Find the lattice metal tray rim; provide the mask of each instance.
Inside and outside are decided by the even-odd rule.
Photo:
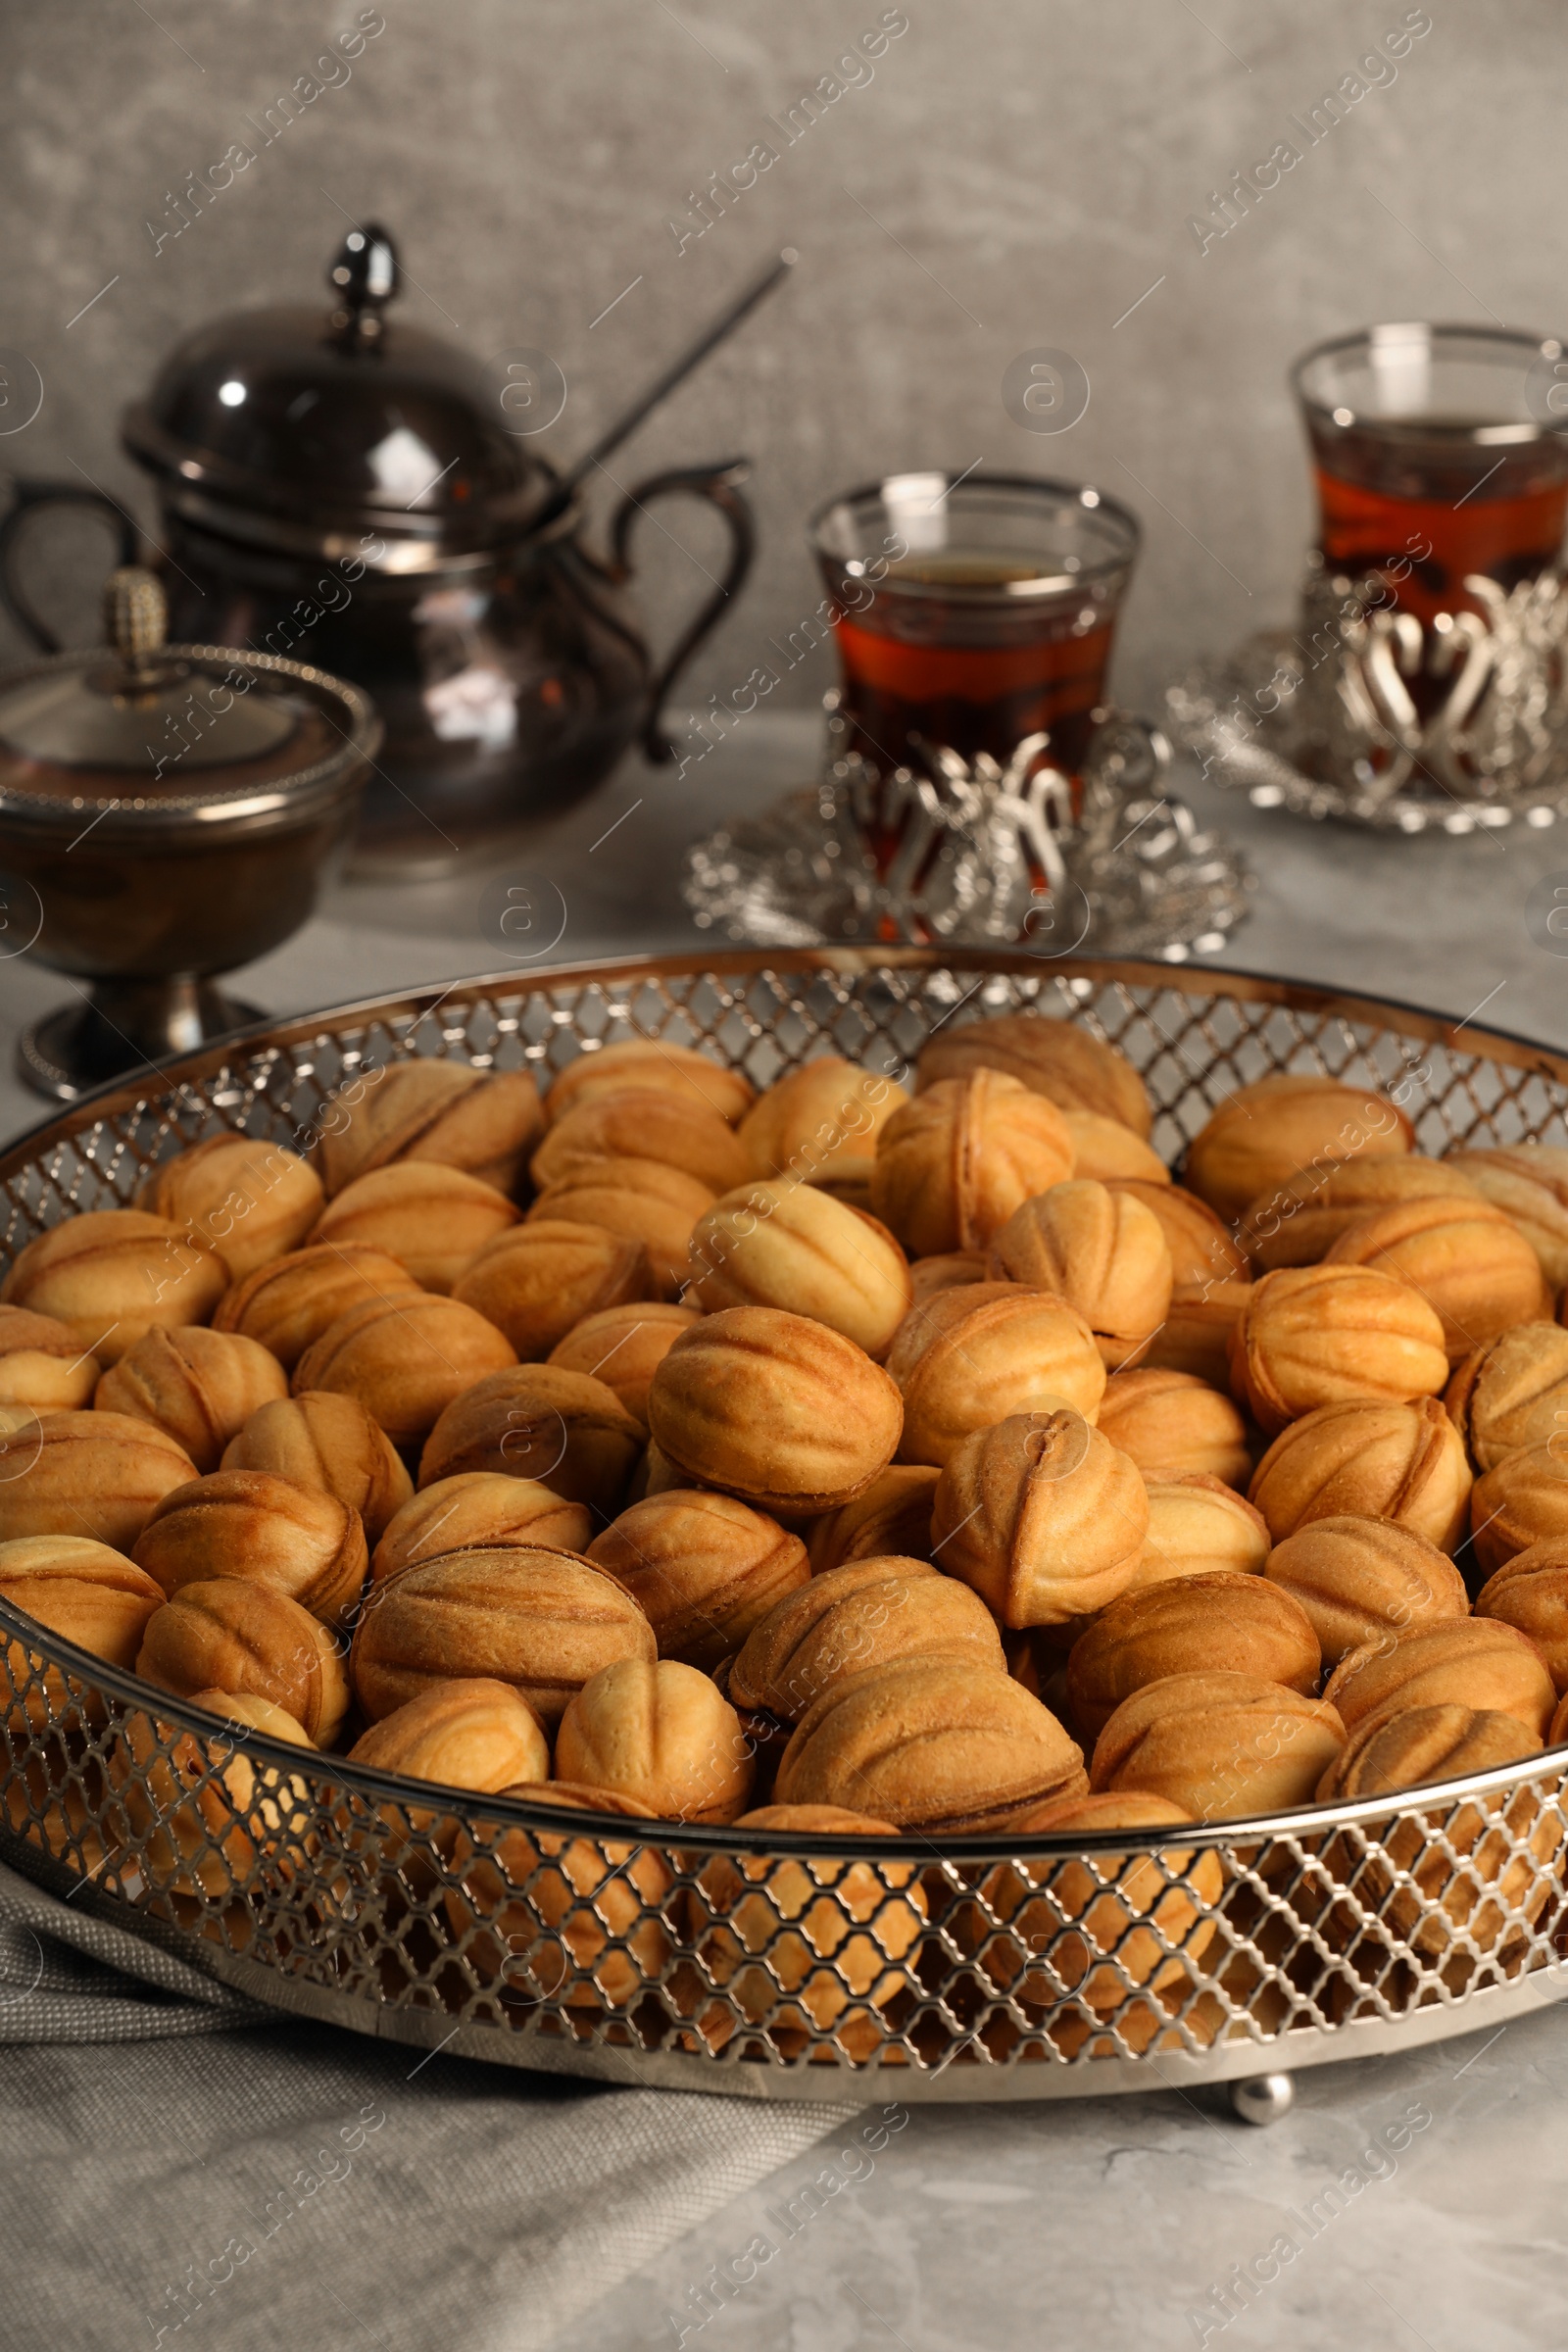
[[[1280,2072],[1382,2057],[1498,2028],[1568,1997],[1568,1965],[1416,2009],[1396,2020],[1365,2019],[1262,2042],[1241,2037],[1200,2052],[1163,2047],[1154,2058],[1114,2053],[1084,2064],[983,2065],[927,2069],[759,2065],[687,2050],[637,2050],[611,2042],[585,2043],[508,2035],[487,2025],[456,2025],[441,2009],[376,2005],[288,1977],[179,1929],[81,1878],[0,1824],[0,1857],[51,1891],[73,1895],[74,1906],[155,1944],[226,1986],[302,2022],[329,2025],[415,2050],[633,2088],[660,2088],[758,2100],[871,2105],[896,2099],[923,2104],[1016,2103],[1223,2085]],[[1126,1851],[1130,1832],[1107,1841]],[[812,1838],[809,1851],[821,1854],[824,1840]]]
[[[578,1832],[621,1843],[641,1839],[707,1854],[990,1867],[1021,1855],[1155,1854],[1169,1848],[1250,1848],[1282,1837],[1324,1835],[1411,1816],[1549,1780],[1568,1799],[1568,1740],[1530,1759],[1441,1782],[1422,1783],[1405,1804],[1380,1796],[1190,1824],[1031,1835],[1025,1844],[1007,1831],[953,1836],[739,1831],[734,1825],[632,1820],[622,1814],[553,1808],[544,1800],[512,1798],[404,1776],[328,1751],[300,1747],[249,1727],[234,1726],[66,1641],[0,1596],[0,1642],[12,1641],[74,1682],[119,1701],[128,1714],[148,1714],[214,1746],[260,1757],[287,1778],[318,1779],[374,1801],[415,1811],[481,1815],[489,1823],[552,1835]]]
[[[714,944],[700,956],[610,957],[531,971],[522,967],[344,1003],[301,1015],[261,1019],[161,1068],[148,1067],[104,1085],[25,1131],[0,1154],[0,1185],[29,1165],[44,1149],[91,1128],[106,1118],[196,1087],[243,1060],[404,1021],[416,1030],[446,1008],[447,1026],[435,1035],[457,1035],[456,1014],[478,1004],[588,988],[606,991],[667,981],[738,981],[795,974],[845,980],[944,972],[989,980],[1033,982],[1043,1008],[1068,1018],[1101,990],[1120,986],[1203,1000],[1228,999],[1397,1033],[1415,1042],[1457,1048],[1462,1030],[1467,1054],[1539,1075],[1568,1089],[1568,1054],[1523,1035],[1446,1015],[1396,998],[1236,968],[1084,955],[1044,957],[1016,950],[885,946],[725,950]],[[1046,998],[1054,987],[1060,1002],[1048,1007]]]

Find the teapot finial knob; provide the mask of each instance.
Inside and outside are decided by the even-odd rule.
[[[107,578],[104,593],[105,637],[133,671],[147,667],[166,643],[168,619],[167,598],[162,583],[154,573],[138,564],[119,567]]]
[[[352,229],[341,246],[328,272],[328,282],[338,301],[332,322],[354,342],[369,342],[378,338],[382,330],[381,311],[399,292],[401,274],[396,248],[389,234],[375,222]]]

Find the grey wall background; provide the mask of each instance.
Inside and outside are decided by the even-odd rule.
[[[710,232],[678,255],[666,222],[712,169],[738,162],[783,111],[883,14],[878,0],[383,0],[385,29],[212,207],[156,254],[147,228],[189,170],[215,162],[361,12],[353,0],[56,0],[7,12],[0,108],[7,296],[0,340],[31,358],[46,387],[36,420],[0,443],[0,468],[88,475],[148,514],[140,479],[117,447],[115,414],[176,335],[221,308],[314,294],[350,215],[382,217],[403,240],[411,316],[486,353],[520,342],[551,350],[570,384],[565,413],[543,446],[566,459],[764,256],[789,241],[804,257],[790,289],[615,461],[622,479],[733,449],[753,455],[764,536],[760,572],[706,657],[691,699],[743,680],[765,640],[795,625],[818,594],[802,545],[805,514],[826,493],[895,466],[1003,465],[1101,481],[1141,513],[1149,539],[1118,655],[1120,691],[1147,705],[1175,665],[1287,611],[1308,521],[1305,467],[1282,379],[1290,358],[1315,337],[1379,317],[1428,316],[1565,326],[1561,222],[1568,160],[1559,132],[1568,24],[1560,0],[1431,0],[1432,29],[1231,233],[1201,254],[1185,221],[1237,168],[1263,159],[1298,116],[1407,14],[1400,0],[906,0],[909,28]],[[1075,354],[1093,384],[1088,414],[1055,438],[1026,432],[1003,409],[1000,379],[1016,353],[1043,344]],[[663,516],[688,552],[653,534],[646,599],[657,635],[713,559],[706,518]],[[98,548],[85,524],[54,595],[74,639],[89,637]],[[821,654],[787,681],[803,703],[829,681]]]

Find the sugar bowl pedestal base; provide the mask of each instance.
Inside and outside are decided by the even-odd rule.
[[[173,975],[164,980],[119,980],[99,982],[78,1004],[64,1005],[28,1026],[18,1039],[16,1068],[25,1084],[48,1099],[67,1102],[139,1066],[157,1066],[265,1017],[259,1007],[224,995],[212,982],[192,975]]]

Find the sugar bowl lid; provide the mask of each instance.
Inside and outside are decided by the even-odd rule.
[[[171,352],[145,399],[122,412],[122,435],[128,452],[161,480],[164,497],[187,518],[252,542],[333,558],[371,528],[396,551],[383,569],[422,569],[435,550],[460,555],[518,534],[553,502],[557,474],[508,424],[500,394],[481,364],[459,346],[387,315],[402,279],[397,252],[387,231],[369,222],[347,236],[327,273],[333,307],[269,306],[226,315],[186,337]]]
[[[101,841],[122,834],[173,836],[195,829],[205,838],[227,822],[295,821],[359,783],[380,741],[381,726],[368,700],[349,684],[308,665],[237,649],[167,645],[165,593],[154,573],[129,565],[111,574],[105,590],[106,647],[59,655],[0,677],[0,824],[93,830]]]

